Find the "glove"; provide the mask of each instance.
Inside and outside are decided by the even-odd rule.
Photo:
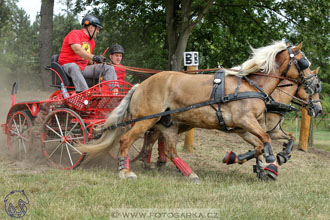
[[[97,63],[101,63],[105,62],[105,58],[103,56],[99,55],[94,55],[93,58],[93,62]]]

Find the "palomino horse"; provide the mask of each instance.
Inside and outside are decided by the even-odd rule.
[[[322,111],[322,107],[319,98],[319,93],[315,93],[310,101],[310,95],[297,84],[286,80],[282,80],[271,96],[273,100],[278,103],[273,104],[273,109],[267,108],[267,111],[265,115],[265,124],[264,126],[267,132],[270,136],[272,140],[286,139],[289,142],[284,144],[283,151],[277,154],[277,161],[279,165],[287,162],[291,156],[291,153],[296,137],[290,132],[285,131],[280,127],[283,122],[284,114],[288,111],[292,110],[291,106],[286,105],[294,98],[303,103],[303,107],[307,108],[309,116],[317,117]],[[165,153],[165,146],[167,142],[161,132],[164,128],[158,129],[161,125],[157,125],[152,129],[150,129],[147,135],[147,139],[142,160],[146,169],[150,169],[150,159],[154,143],[158,140],[158,155],[157,166],[161,167],[165,165],[168,159]],[[238,133],[246,140],[252,139],[256,136],[250,134],[248,131],[244,133]],[[180,123],[179,128],[179,133],[191,129],[191,127]],[[224,158],[223,162],[226,163],[228,158],[228,153]],[[318,68],[312,72],[317,75],[319,68]]]
[[[253,144],[256,148],[254,154],[246,154],[240,157],[239,161],[245,161],[263,155],[268,163],[273,163],[275,159],[271,147],[271,139],[265,130],[261,125],[264,119],[265,103],[265,97],[272,93],[283,76],[288,78],[301,80],[306,90],[310,93],[314,93],[320,85],[316,75],[312,73],[305,55],[300,50],[302,44],[292,48],[281,42],[276,42],[268,46],[253,50],[252,58],[243,63],[240,73],[228,71],[224,81],[216,80],[218,84],[224,84],[226,97],[220,97],[222,122],[219,123],[219,111],[215,114],[215,109],[219,104],[205,106],[171,114],[174,124],[162,132],[168,141],[167,155],[183,174],[194,180],[199,178],[182,159],[178,157],[175,148],[177,140],[178,127],[176,122],[185,124],[189,126],[210,129],[222,129],[220,123],[228,128],[241,133],[247,131],[257,137]],[[168,110],[172,110],[188,106],[197,103],[207,102],[210,98],[213,88],[214,77],[210,75],[190,75],[178,72],[166,71],[154,75],[144,81],[139,85],[134,86],[120,104],[109,116],[103,126],[104,132],[99,140],[93,144],[80,146],[80,150],[92,153],[107,152],[120,140],[119,174],[120,178],[137,178],[136,174],[130,170],[129,163],[128,150],[135,141],[159,121],[160,117],[150,118],[146,120],[138,121],[128,130],[128,126],[124,127],[113,127],[110,131],[109,126],[115,125],[130,117],[134,119],[154,114]],[[258,93],[262,95],[233,100],[228,100],[227,97],[247,94]],[[267,73],[269,77],[248,74],[258,71]]]

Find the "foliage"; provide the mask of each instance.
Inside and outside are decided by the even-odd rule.
[[[17,0],[6,0],[1,2],[0,6],[1,8],[1,20],[3,14],[7,20],[1,23],[6,25],[0,25],[0,46],[1,50],[0,57],[0,66],[3,71],[3,74],[8,74],[14,80],[22,81],[27,80],[24,82],[31,83],[34,77],[38,78],[37,70],[39,66],[38,63],[39,50],[38,39],[38,26],[32,25],[31,27],[30,21],[24,10],[18,8],[16,4]]]
[[[325,0],[317,1],[290,0],[280,1],[273,0],[261,1],[254,0],[250,1],[242,0],[231,1],[227,0],[216,0],[205,16],[192,31],[187,46],[187,51],[199,51],[200,57],[200,69],[217,67],[219,65],[227,67],[238,65],[248,58],[251,46],[255,48],[269,44],[273,40],[286,40],[294,44],[304,41],[303,50],[312,63],[312,69],[320,66],[320,78],[325,82],[330,83],[329,51],[330,45],[329,17],[327,13],[330,9],[330,2]],[[71,30],[80,28],[80,22],[77,18],[77,13],[83,11],[86,7],[91,8],[89,12],[99,16],[102,21],[104,27],[96,40],[95,54],[102,54],[106,48],[115,43],[123,45],[126,51],[123,61],[124,65],[158,69],[167,69],[169,48],[167,40],[165,13],[166,1],[154,0],[143,1],[117,0],[85,0],[81,1],[69,0],[60,1],[68,7],[62,14],[54,16],[53,54],[59,53],[64,36]],[[6,62],[6,67],[17,73],[17,68],[29,70],[37,64],[39,51],[37,42],[38,38],[39,18],[31,27],[24,12],[20,12],[16,5],[17,0],[5,0],[0,3],[1,19],[6,20],[6,25],[2,25],[0,34],[2,51],[7,51],[5,56],[0,54],[2,63]],[[191,7],[195,9],[205,3],[205,1],[194,1]],[[21,51],[15,53],[9,53],[13,46]],[[26,39],[30,40],[28,44],[21,46]],[[12,65],[18,60],[23,65]],[[31,57],[37,57],[31,66]],[[176,16],[181,16],[179,9]],[[323,91],[327,91],[326,83]],[[9,43],[16,38],[15,43]],[[16,58],[19,52],[21,58]]]

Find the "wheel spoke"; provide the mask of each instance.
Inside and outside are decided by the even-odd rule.
[[[15,141],[19,140],[19,136],[15,136],[14,138],[11,138],[10,142],[11,140],[11,144],[12,143]]]
[[[59,122],[57,114],[54,115],[59,129],[61,136],[63,136],[63,134],[60,122]]]
[[[61,138],[63,136],[61,135],[53,129],[48,125],[45,126],[52,131],[58,136]]]
[[[10,130],[10,132],[18,136],[19,136],[19,133],[13,130]]]
[[[21,140],[23,147],[25,153],[27,153],[27,149],[25,143],[25,142],[22,138]]]
[[[13,120],[15,128],[16,128],[17,134],[21,133],[19,132],[19,128],[18,128],[16,123],[15,118]]]
[[[133,144],[132,144],[131,148],[132,146],[134,150],[138,153],[141,151],[135,146],[137,145]]]
[[[83,153],[74,147],[74,146],[67,142],[67,146],[68,145],[74,150],[80,154],[81,154]]]
[[[67,142],[65,146],[66,146],[66,148],[70,161],[70,162],[73,167],[73,163],[72,159],[68,146]]]
[[[63,150],[64,146],[63,148],[63,144],[61,148],[60,159],[60,164],[62,164]]]
[[[47,140],[43,141],[44,143],[57,142],[61,142],[61,139],[50,139],[52,140]]]
[[[66,137],[68,135],[67,132],[69,117],[69,113],[67,113],[66,116],[65,124],[65,128],[64,133]]]
[[[80,137],[73,137],[69,139],[71,140],[80,140],[85,138],[82,136]]]
[[[48,159],[50,159],[57,150],[62,144],[63,143],[59,143],[51,154],[49,154]]]
[[[22,131],[22,127],[21,118],[21,114],[18,114],[19,126],[20,134]]]
[[[72,132],[76,127],[79,123],[80,122],[76,122],[73,126],[68,133],[69,134],[74,134]]]

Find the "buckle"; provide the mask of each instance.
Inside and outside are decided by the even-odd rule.
[[[218,79],[214,79],[214,83],[217,84],[219,84],[223,81],[221,79],[217,78]]]
[[[227,95],[228,96],[223,96],[222,99],[223,102],[228,102],[229,100],[229,96]]]

